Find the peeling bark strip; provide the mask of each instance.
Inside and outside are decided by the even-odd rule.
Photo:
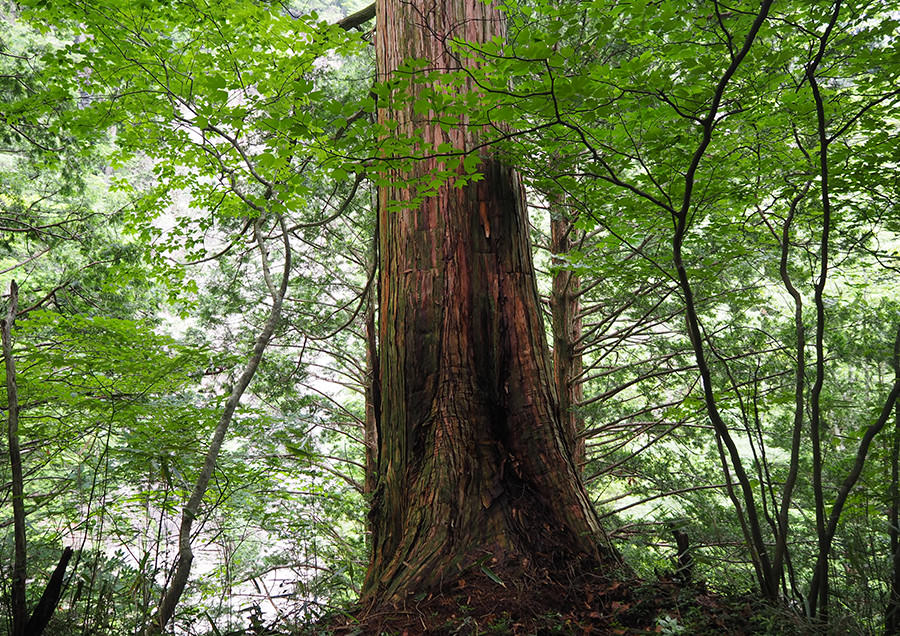
[[[462,189],[444,187],[416,209],[389,213],[388,201],[410,201],[414,193],[402,187],[382,187],[379,192],[380,261],[379,370],[381,391],[378,472],[372,510],[373,549],[362,600],[378,604],[454,581],[458,570],[486,557],[497,559],[490,567],[545,567],[552,573],[580,559],[595,563],[615,554],[604,535],[574,465],[556,403],[536,291],[522,186],[514,171],[484,155],[481,169],[485,179]],[[435,67],[455,68],[457,63],[443,45],[453,37],[481,42],[505,32],[500,13],[478,0],[379,0],[376,46],[380,79],[387,79],[404,58],[429,58]],[[459,129],[444,132],[434,123],[416,120],[411,105],[400,111],[379,110],[380,121],[399,120],[401,133],[422,127],[427,143],[451,142],[459,149],[474,146],[475,131]],[[436,168],[436,161],[422,161],[414,170],[421,176]]]

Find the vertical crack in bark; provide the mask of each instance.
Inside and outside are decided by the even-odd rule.
[[[461,189],[445,186],[435,195],[413,206],[414,189],[403,185],[410,178],[428,178],[439,162],[425,158],[402,175],[393,172],[397,184],[379,190],[381,305],[380,309],[381,461],[373,513],[373,550],[362,599],[375,604],[401,599],[405,594],[456,580],[456,572],[489,556],[511,566],[541,563],[550,570],[579,559],[595,563],[612,554],[570,457],[553,396],[549,358],[538,306],[522,185],[514,171],[483,154],[483,180]],[[400,3],[379,0],[378,77],[389,78],[403,58],[428,58],[434,68],[457,68],[460,62],[444,49],[448,36],[483,40],[503,33],[499,12],[484,3],[452,0],[442,3],[415,0]],[[406,107],[398,111],[379,109],[379,121],[399,121],[398,134],[411,134],[413,126],[424,129],[425,143],[472,147],[477,133],[463,123],[448,131]],[[387,212],[396,201],[410,202],[410,209]],[[423,84],[412,83],[413,100]]]

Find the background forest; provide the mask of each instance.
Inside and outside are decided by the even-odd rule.
[[[151,624],[161,603],[173,602],[167,633],[220,635],[275,625],[282,634],[357,600],[367,566],[367,503],[372,489],[370,419],[377,305],[375,188],[423,158],[439,158],[441,169],[409,182],[420,198],[478,181],[479,151],[490,152],[517,168],[525,181],[535,262],[560,411],[576,438],[575,458],[608,535],[637,575],[651,579],[667,572],[723,592],[754,591],[790,613],[825,622],[834,633],[898,633],[900,622],[900,4],[895,0],[505,1],[508,41],[446,43],[463,67],[450,73],[413,58],[389,82],[375,76],[372,17],[363,2],[236,0],[24,0],[0,2],[0,286],[2,290],[4,443],[0,447],[0,596],[5,634],[34,609],[66,547],[73,549],[48,634],[138,634]],[[414,112],[449,128],[468,125],[484,138],[478,151],[431,147],[375,114],[415,93]],[[194,551],[189,575],[178,564],[185,545]],[[187,576],[184,595],[165,594]],[[688,542],[692,561],[674,558]]]

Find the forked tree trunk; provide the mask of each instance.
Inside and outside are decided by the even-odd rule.
[[[373,549],[362,600],[378,604],[454,581],[459,569],[490,558],[490,567],[509,572],[536,566],[553,571],[582,560],[593,564],[613,555],[576,470],[555,399],[548,352],[538,307],[522,187],[515,171],[483,155],[483,180],[461,189],[447,187],[411,210],[389,211],[389,201],[409,201],[414,193],[402,186],[380,188],[380,268],[379,361],[380,389],[377,483],[372,502]],[[504,33],[500,14],[478,0],[378,0],[377,53],[380,80],[388,78],[404,58],[428,58],[436,67],[458,67],[444,46],[454,37],[479,42]],[[399,120],[401,133],[422,127],[428,145],[450,142],[457,148],[472,148],[476,131],[456,129],[445,132],[408,107],[399,111],[379,110],[380,121]],[[423,175],[438,166],[436,161],[423,161],[414,170]]]

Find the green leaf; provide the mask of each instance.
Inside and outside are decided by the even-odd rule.
[[[480,565],[480,569],[489,579],[505,588],[507,587],[497,574],[495,574],[487,565]]]

